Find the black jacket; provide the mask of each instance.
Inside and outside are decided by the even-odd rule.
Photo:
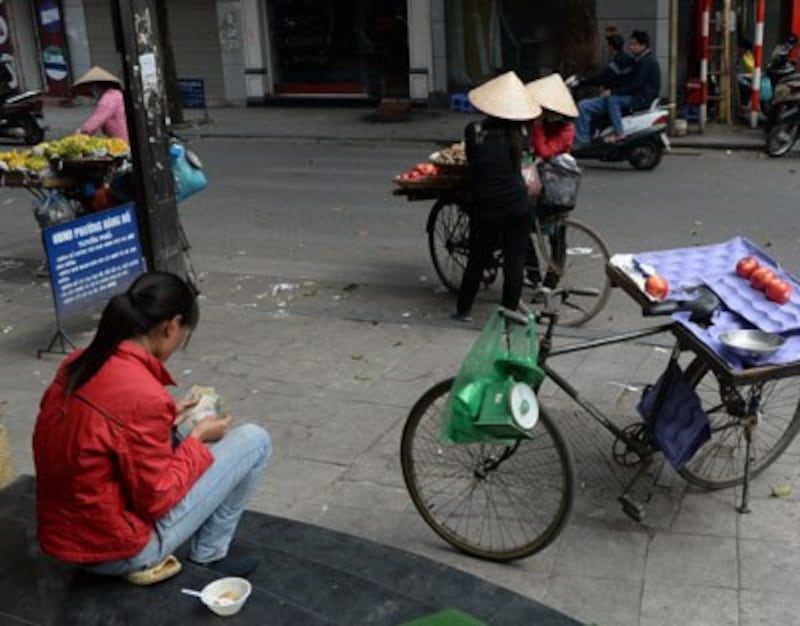
[[[608,89],[612,89],[618,87],[631,76],[635,66],[635,62],[632,56],[621,50],[611,59],[604,70],[588,78],[581,81],[584,85],[595,86],[601,86]]]
[[[521,132],[513,130],[513,125],[486,119],[479,123],[470,123],[465,130],[465,142],[466,154],[469,165],[470,188],[479,219],[500,220],[518,216],[530,210],[526,185],[522,177],[520,157],[524,142]]]
[[[632,105],[632,110],[640,110],[648,108],[654,99],[660,95],[660,67],[651,50],[647,49],[636,58],[634,69],[629,80],[624,81],[622,85],[612,90],[613,95],[630,95],[634,97]]]

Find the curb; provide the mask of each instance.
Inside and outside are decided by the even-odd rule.
[[[419,143],[449,145],[449,144],[460,140],[459,139],[438,137],[375,137],[332,135],[293,135],[262,133],[228,132],[213,133],[199,132],[193,132],[189,130],[183,130],[182,135],[194,139],[250,139],[291,140],[329,142],[382,142],[387,143],[392,142],[413,144]]]
[[[753,142],[707,142],[690,140],[686,141],[679,141],[675,139],[671,139],[671,146],[674,148],[684,148],[708,150],[754,151],[765,151],[765,145]]]
[[[246,139],[291,140],[329,142],[390,142],[414,144],[419,143],[448,145],[459,139],[453,138],[419,136],[415,137],[374,137],[339,135],[290,135],[275,133],[217,132],[196,132],[190,129],[182,129],[182,134],[193,139]],[[687,141],[671,139],[671,147],[709,150],[764,151],[764,145],[753,142],[709,142],[689,140]]]
[[[16,474],[13,463],[11,452],[11,446],[6,428],[0,424],[0,489],[11,483],[16,478]]]

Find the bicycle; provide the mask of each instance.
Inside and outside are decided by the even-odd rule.
[[[600,235],[590,226],[569,216],[567,212],[538,214],[530,237],[536,264],[527,263],[526,272],[526,294],[540,284],[565,286],[571,295],[564,303],[566,314],[560,318],[564,326],[580,326],[592,319],[604,308],[610,295],[611,285],[604,268],[610,257],[608,246]],[[443,285],[454,294],[458,292],[469,255],[470,204],[467,195],[459,190],[439,195],[428,216],[427,229],[429,250],[435,270]],[[502,254],[498,244],[490,266],[485,270],[483,284],[487,288],[494,282],[503,263]]]
[[[540,406],[538,422],[531,437],[496,443],[450,444],[440,439],[441,415],[454,379],[440,381],[421,396],[410,411],[403,430],[400,449],[403,477],[413,503],[427,524],[448,543],[469,555],[493,561],[508,561],[530,556],[550,544],[567,524],[574,500],[575,476],[571,452],[552,417]],[[678,472],[688,483],[709,490],[744,485],[738,512],[748,512],[748,481],[766,469],[786,449],[800,429],[800,402],[791,377],[800,374],[800,363],[735,371],[681,324],[674,322],[554,348],[554,330],[559,318],[559,308],[552,303],[574,296],[562,287],[547,295],[545,307],[533,316],[500,309],[508,325],[525,324],[528,333],[536,333],[536,321],[547,323],[538,343],[537,363],[546,376],[615,437],[611,455],[620,466],[639,467],[618,498],[625,513],[641,522],[645,509],[628,495],[661,450],[653,435],[652,418],[665,403],[664,393],[658,392],[648,417],[621,429],[550,366],[549,358],[666,333],[674,334],[675,342],[666,371],[684,352],[694,355],[683,376],[699,396],[710,423],[710,437]],[[697,301],[653,304],[638,298],[645,315],[662,315],[685,309],[707,319],[718,304],[699,297]],[[609,277],[633,296],[637,288],[609,266]],[[792,394],[787,406],[782,397]]]

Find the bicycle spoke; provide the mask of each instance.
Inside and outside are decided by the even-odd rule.
[[[711,437],[680,472],[689,481],[704,488],[721,488],[741,484],[744,478],[747,445],[744,428],[752,428],[752,437],[750,445],[751,475],[755,476],[773,462],[791,442],[800,427],[798,415],[798,391],[790,378],[751,385],[742,385],[734,388],[719,383],[714,373],[702,362],[697,361],[686,370],[692,372],[694,386],[711,421]],[[746,415],[756,397],[758,401],[754,416]]]
[[[561,528],[569,511],[572,497],[572,470],[562,444],[552,436],[549,420],[543,412],[533,438],[523,440],[511,447],[485,442],[469,444],[449,444],[439,440],[441,403],[447,394],[443,389],[439,397],[412,411],[413,429],[408,423],[404,432],[401,458],[406,482],[415,504],[429,525],[450,543],[474,555],[501,561],[525,556],[548,544]]]

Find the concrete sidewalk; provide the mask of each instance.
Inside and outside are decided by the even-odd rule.
[[[198,138],[223,138],[364,141],[391,142],[415,142],[444,144],[461,140],[465,125],[480,115],[452,112],[442,109],[415,108],[408,117],[391,122],[376,121],[375,109],[370,107],[347,107],[324,105],[314,107],[286,105],[239,108],[216,108],[208,110],[208,121],[201,111],[185,111],[187,123],[178,131],[187,137]],[[671,138],[672,144],[677,148],[748,150],[762,150],[764,146],[763,131],[742,127],[710,126],[705,134],[694,132],[686,136]],[[57,137],[75,130],[90,113],[91,107],[82,105],[73,107],[49,106],[45,113],[50,129],[48,137]]]

